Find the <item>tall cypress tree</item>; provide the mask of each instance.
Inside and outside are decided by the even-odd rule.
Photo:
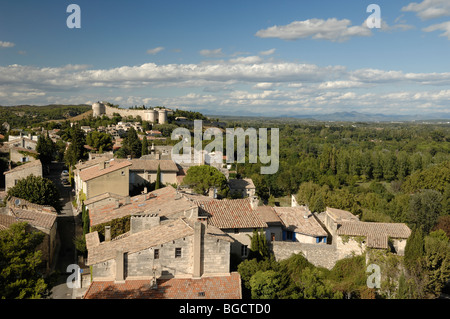
[[[158,164],[157,174],[156,177],[155,186],[155,190],[160,188],[160,177],[161,173],[160,169],[160,165]]]

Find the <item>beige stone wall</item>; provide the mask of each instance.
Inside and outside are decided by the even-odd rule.
[[[41,176],[41,178],[43,174],[42,171],[42,165],[37,165],[39,166],[36,166],[10,173],[6,174],[5,175],[5,191],[7,192],[9,188],[13,187],[15,185],[18,180],[25,178],[30,175]]]
[[[341,236],[336,236],[333,238],[333,242],[336,246],[339,255],[339,259],[342,259],[354,255],[352,254],[359,255],[363,254],[366,248],[366,244],[360,243],[352,237],[350,236],[344,238],[349,239],[347,240],[343,240],[345,239]]]
[[[106,192],[109,192],[124,196],[129,196],[129,168],[125,167],[90,180],[86,181],[86,188],[84,192],[86,195],[86,199],[88,199]]]

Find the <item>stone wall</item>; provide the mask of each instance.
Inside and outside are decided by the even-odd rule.
[[[220,240],[212,236],[206,235],[204,238],[201,252],[202,258],[203,263],[202,272],[206,274],[220,274],[229,273],[230,269],[230,257],[231,247],[229,241]]]
[[[274,241],[272,244],[272,250],[277,261],[287,259],[293,254],[302,253],[308,261],[317,266],[324,267],[330,270],[334,266],[339,257],[338,251],[334,245],[320,244],[309,244],[297,242],[293,242]]]
[[[30,175],[38,176],[42,177],[43,174],[42,169],[42,165],[35,165],[28,168],[20,170],[14,171],[10,173],[5,174],[5,191],[6,193],[9,189],[9,188],[13,187],[18,180],[25,178]]]

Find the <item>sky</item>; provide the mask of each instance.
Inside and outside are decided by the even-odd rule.
[[[310,1],[260,0],[159,1],[77,0],[0,0],[0,105],[92,104],[97,101],[107,101],[125,108],[136,105],[157,106],[195,111],[211,115],[244,115],[283,116],[351,112],[395,114],[416,114],[450,112],[450,0],[383,1],[377,0]],[[380,24],[374,26],[376,10],[366,10],[371,3],[379,7]],[[70,4],[78,4],[79,11],[67,10]],[[79,28],[69,28],[79,21]]]

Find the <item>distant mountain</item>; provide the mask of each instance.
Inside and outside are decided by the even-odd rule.
[[[295,115],[292,117],[299,118],[312,118],[319,121],[338,121],[361,122],[374,122],[397,121],[413,121],[436,120],[450,120],[450,113],[432,113],[428,114],[406,115],[397,115],[375,114],[361,113],[354,111],[350,112],[338,112],[327,114]]]

